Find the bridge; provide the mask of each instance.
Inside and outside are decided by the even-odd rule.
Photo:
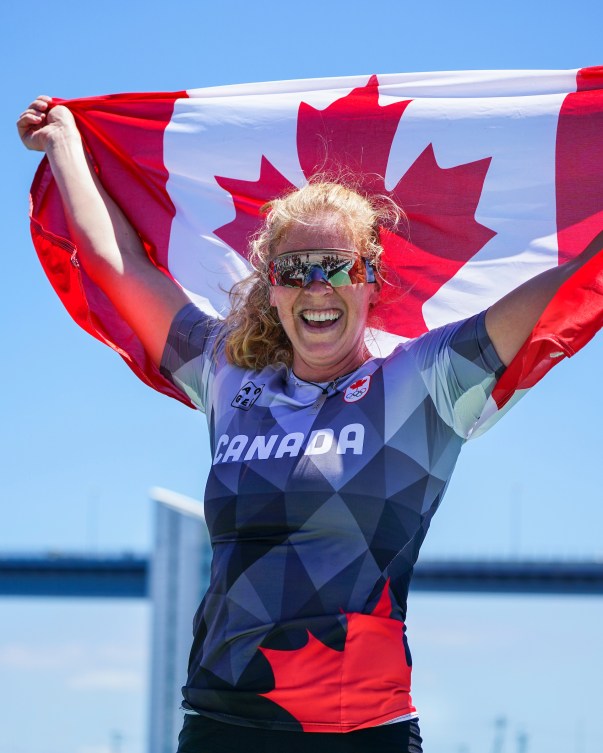
[[[59,554],[46,554],[0,555],[0,596],[45,597],[74,597],[143,599],[150,598],[151,557],[128,554],[115,555]],[[473,560],[435,559],[421,561],[416,565],[412,585],[413,591],[486,593],[509,594],[534,593],[556,595],[603,595],[603,561],[489,560]]]

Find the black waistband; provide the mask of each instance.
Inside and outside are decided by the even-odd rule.
[[[183,728],[180,734],[178,753],[238,753],[242,750],[250,750],[254,753],[335,753],[365,753],[369,750],[378,753],[422,753],[420,730],[417,719],[378,726],[346,733],[325,733],[286,731],[242,726],[225,723],[201,715],[186,715]]]

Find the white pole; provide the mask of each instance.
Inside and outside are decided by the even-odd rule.
[[[180,710],[181,688],[185,683],[192,636],[192,623],[194,614],[208,585],[211,550],[201,501],[165,489],[152,488],[149,495],[155,504],[155,541],[151,564],[150,587],[152,610],[150,709],[148,749],[150,753],[175,753],[183,716]]]

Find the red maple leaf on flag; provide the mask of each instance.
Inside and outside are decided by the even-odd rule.
[[[318,173],[353,174],[360,188],[368,194],[388,195],[404,210],[408,218],[408,234],[382,230],[386,276],[390,284],[383,285],[381,302],[375,309],[370,322],[389,332],[407,337],[415,337],[427,330],[422,311],[423,305],[475,255],[496,233],[475,220],[475,215],[490,162],[488,158],[448,168],[440,168],[431,143],[417,158],[391,191],[386,188],[384,180],[393,141],[400,121],[411,100],[379,105],[379,81],[373,75],[365,86],[356,88],[321,111],[302,101],[298,112],[297,147],[300,165],[307,179]],[[215,234],[244,257],[248,256],[248,239],[261,223],[260,209],[263,204],[295,187],[266,157],[262,157],[258,181],[251,181],[215,176],[219,185],[231,194],[236,216],[231,222],[216,229]]]
[[[343,728],[357,729],[374,724],[375,720],[393,718],[405,709],[410,710],[410,667],[407,662],[404,641],[404,623],[391,618],[391,603],[388,580],[372,614],[351,613],[345,615],[347,620],[347,634],[343,651],[332,649],[324,644],[308,631],[308,641],[302,648],[290,650],[260,649],[269,662],[273,671],[275,683],[274,689],[263,695],[284,708],[300,722],[306,731],[310,726],[314,732],[320,727],[327,731],[339,722]]]

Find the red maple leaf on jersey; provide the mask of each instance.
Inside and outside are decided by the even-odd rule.
[[[366,378],[355,381],[353,384],[350,385],[350,390],[355,390],[359,388],[366,382]]]
[[[391,604],[388,581],[372,614],[347,613],[347,634],[343,651],[332,649],[324,644],[308,631],[308,641],[301,649],[288,650],[260,649],[273,669],[275,688],[263,695],[284,708],[298,720],[305,731],[343,731],[371,726],[377,721],[386,721],[414,710],[410,697],[410,669],[404,644],[404,623],[391,618]]]
[[[415,337],[427,330],[422,311],[423,305],[475,255],[496,233],[474,220],[490,158],[446,168],[438,165],[432,144],[423,151],[391,191],[386,188],[384,178],[392,145],[399,123],[410,100],[383,106],[379,105],[379,84],[376,76],[372,76],[366,85],[353,90],[321,111],[301,102],[298,113],[297,146],[300,165],[307,179],[318,173],[352,173],[363,191],[369,194],[389,195],[406,213],[409,221],[408,234],[382,230],[385,266],[390,283],[383,286],[380,304],[375,308],[371,321],[381,329],[407,337]],[[248,239],[261,223],[260,208],[268,201],[295,187],[267,158],[262,157],[258,181],[252,181],[216,176],[217,183],[232,195],[236,217],[229,223],[215,230],[215,234],[244,257],[248,256]]]

